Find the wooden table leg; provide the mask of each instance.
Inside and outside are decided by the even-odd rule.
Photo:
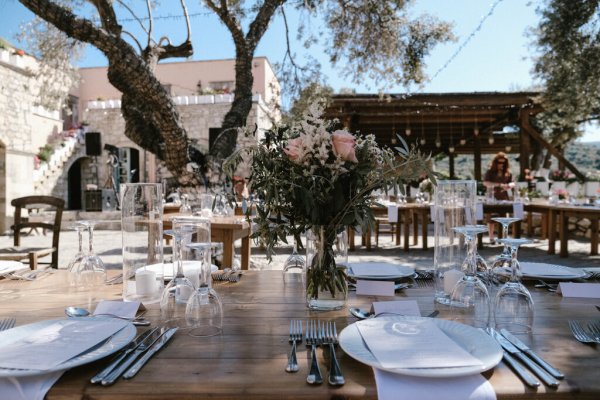
[[[530,210],[527,214],[526,220],[527,222],[527,237],[532,237],[533,235],[533,214]]]
[[[428,217],[428,212],[429,211],[425,210],[420,212],[421,216],[422,226],[422,242],[423,240],[422,246],[423,250],[427,250],[428,248],[428,222],[427,215]]]
[[[556,227],[555,224],[555,214],[554,210],[548,210],[548,222],[547,226],[548,246],[548,254],[555,254]]]
[[[249,263],[251,253],[250,238],[249,236],[245,236],[242,240],[241,253],[241,269],[243,270],[247,270],[249,269],[250,261]]]
[[[403,221],[404,241],[404,251],[409,251],[409,246],[410,234],[409,225],[411,217],[411,212],[407,210],[404,215],[405,215],[405,217]]]
[[[354,251],[355,249],[355,236],[356,232],[354,228],[352,227],[348,227],[348,237],[349,249],[350,251]]]
[[[223,245],[223,267],[227,268],[231,268],[233,265],[234,244],[233,241],[233,231],[229,230],[225,230],[222,235]]]
[[[590,254],[593,255],[598,255],[599,237],[599,222],[598,218],[590,218],[591,224],[591,249]]]
[[[560,253],[560,257],[568,257],[568,250],[567,252],[568,245],[568,215],[564,211],[560,211],[559,216],[559,231]]]
[[[411,210],[411,215],[413,226],[413,245],[417,245],[418,243],[418,214],[415,210]]]

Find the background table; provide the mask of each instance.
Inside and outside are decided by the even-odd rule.
[[[214,285],[224,302],[224,335],[210,338],[193,338],[180,333],[144,367],[134,379],[127,381],[121,379],[112,387],[90,385],[89,380],[108,360],[100,361],[67,371],[48,393],[47,400],[84,399],[238,399],[376,399],[376,388],[371,368],[354,360],[338,349],[339,360],[347,383],[343,387],[333,388],[325,384],[315,387],[305,384],[308,371],[308,353],[303,345],[299,346],[300,373],[290,374],[284,371],[289,350],[288,333],[290,319],[319,319],[336,321],[338,331],[356,320],[345,310],[326,312],[311,312],[305,308],[303,287],[300,282],[284,284],[280,271],[247,271],[239,282]],[[542,386],[536,390],[528,388],[503,364],[484,374],[493,386],[499,399],[600,399],[600,355],[598,346],[577,343],[569,331],[566,319],[587,319],[600,317],[593,300],[564,299],[558,294],[532,288],[536,312],[534,335],[520,337],[545,359],[563,371],[566,376],[557,390]],[[120,285],[106,286],[93,293],[66,290],[64,270],[53,275],[33,282],[0,280],[0,317],[16,316],[18,325],[49,319],[64,317],[64,306],[71,305],[92,308],[101,299],[121,299]],[[413,299],[418,302],[424,315],[434,310],[431,284],[421,284],[398,293],[394,299]],[[351,294],[347,306],[367,307],[376,297],[357,297]],[[147,318],[158,324],[160,314],[158,305],[150,304]],[[318,354],[323,374],[327,373],[328,364],[319,348]],[[441,309],[440,317],[448,317],[448,309]]]

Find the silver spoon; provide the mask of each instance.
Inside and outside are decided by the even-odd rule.
[[[90,316],[90,312],[86,309],[78,307],[68,306],[70,307],[65,308],[65,314],[70,317],[85,317]],[[121,319],[130,320],[134,325],[139,326],[150,326],[150,321],[143,319],[136,318],[132,320],[127,318],[121,317],[111,314],[101,314],[104,315]]]
[[[365,311],[359,308],[349,308],[349,312],[354,316],[357,318],[363,320],[361,319],[373,318],[376,316],[375,313],[369,312],[370,311]],[[440,311],[436,310],[426,316],[430,318],[434,318],[439,312]],[[378,315],[389,314],[393,314],[395,313],[391,313],[387,312],[388,313],[382,313]]]

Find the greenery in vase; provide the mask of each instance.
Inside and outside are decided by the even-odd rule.
[[[415,149],[409,149],[405,141],[399,136],[400,146],[393,149],[379,147],[373,135],[352,134],[339,128],[339,122],[322,119],[323,108],[316,103],[307,109],[300,121],[288,126],[277,126],[266,132],[264,137],[258,144],[239,149],[225,164],[229,175],[233,176],[236,167],[242,162],[249,163],[248,186],[257,199],[254,205],[256,212],[253,221],[257,224],[253,237],[260,237],[270,260],[278,241],[287,243],[286,236],[292,235],[301,245],[300,235],[311,229],[317,231],[322,228],[328,249],[337,235],[349,226],[361,226],[363,230],[374,227],[374,219],[371,207],[375,201],[371,193],[376,190],[397,192],[403,190],[405,183],[427,176],[433,179],[428,158]],[[328,290],[334,297],[336,290],[346,285],[337,285],[345,277],[343,269],[337,267],[331,254],[323,264],[325,268],[316,268],[311,276],[307,276],[307,288]]]

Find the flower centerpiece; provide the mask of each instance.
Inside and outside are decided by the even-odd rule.
[[[314,309],[332,309],[341,308],[345,302],[347,291],[345,266],[336,265],[333,248],[337,235],[350,226],[362,226],[363,230],[374,226],[374,219],[371,207],[375,201],[371,194],[376,190],[393,191],[402,190],[405,183],[431,174],[428,164],[428,159],[415,150],[409,150],[403,139],[396,151],[378,146],[373,135],[356,135],[336,127],[337,122],[322,120],[323,107],[313,103],[298,123],[288,126],[277,126],[266,132],[264,138],[254,146],[239,149],[225,164],[231,175],[241,160],[250,162],[248,185],[257,198],[254,237],[260,237],[270,260],[278,241],[287,242],[286,236],[292,236],[301,244],[300,235],[311,231],[315,250],[314,257],[307,257],[306,280],[307,305]]]
[[[576,177],[574,175],[567,171],[563,170],[553,170],[550,174],[549,178],[551,181],[558,182],[567,182],[571,183],[577,181]]]

